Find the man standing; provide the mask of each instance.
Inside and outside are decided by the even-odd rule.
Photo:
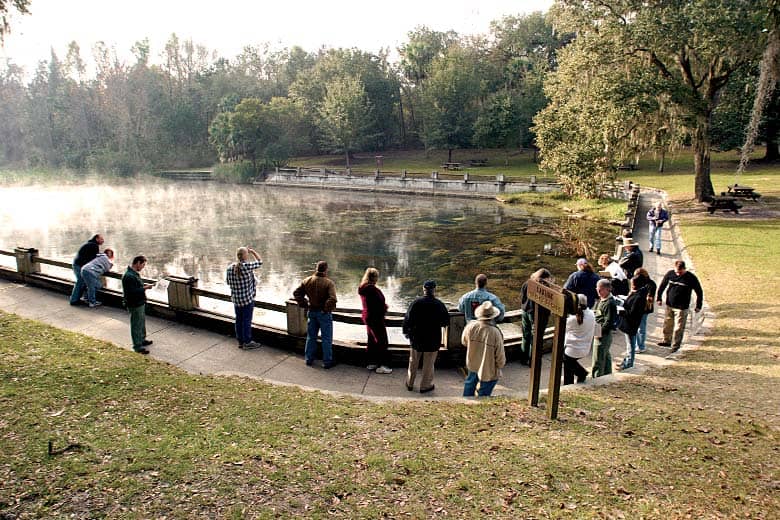
[[[528,280],[522,286],[520,292],[521,297],[522,321],[522,341],[520,357],[521,364],[530,366],[534,338],[533,336],[534,312],[535,307],[539,314],[539,328],[543,336],[547,326],[550,314],[550,310],[542,306],[537,306],[528,296]],[[548,269],[540,268],[531,275],[528,279],[541,283],[552,282],[552,276]]]
[[[101,234],[96,234],[79,248],[78,252],[73,261],[73,271],[75,278],[75,282],[70,299],[70,305],[80,305],[81,295],[87,287],[82,277],[81,272],[82,267],[95,258],[99,252],[99,247],[105,242]]]
[[[658,255],[661,255],[661,231],[664,223],[669,220],[669,215],[668,211],[664,209],[661,201],[657,201],[653,208],[652,208],[647,212],[646,217],[649,224],[649,252],[653,252],[654,246]]]
[[[505,311],[505,307],[497,296],[489,292],[486,288],[488,279],[485,274],[478,274],[475,279],[475,289],[463,295],[460,299],[458,304],[458,308],[460,312],[464,313],[466,323],[475,319],[475,311],[484,301],[490,301],[495,309],[499,311],[495,321],[498,322],[502,321]]]
[[[623,238],[623,255],[618,262],[620,267],[623,269],[628,279],[633,278],[635,270],[643,266],[643,255],[639,248],[637,243],[631,238]]]
[[[145,313],[146,296],[145,291],[151,288],[153,284],[144,284],[139,272],[144,269],[147,262],[146,256],[140,255],[133,258],[132,263],[127,269],[122,278],[122,284],[125,303],[130,315],[130,325],[133,350],[141,354],[149,354],[149,350],[146,347],[152,344],[152,340],[146,340]]]
[[[501,315],[499,309],[493,305],[491,301],[485,301],[475,309],[476,320],[469,322],[463,331],[461,341],[467,349],[466,364],[468,375],[464,383],[463,397],[473,397],[479,383],[478,396],[484,397],[490,396],[499,378],[500,372],[506,363],[503,334],[493,321]]]
[[[293,297],[301,306],[308,309],[307,315],[308,319],[307,335],[305,347],[305,364],[312,367],[317,345],[317,334],[321,332],[321,339],[323,355],[323,369],[331,369],[334,365],[332,350],[333,325],[332,312],[336,307],[337,300],[335,286],[332,280],[327,277],[328,265],[326,261],[319,261],[316,265],[315,273],[304,280],[294,292]]]
[[[231,300],[234,304],[235,318],[235,330],[239,349],[254,349],[262,346],[252,340],[252,320],[256,290],[256,282],[254,271],[262,265],[262,260],[256,251],[249,247],[239,247],[236,252],[236,261],[228,266],[226,273],[226,281],[231,290]],[[250,254],[254,257],[254,261],[249,261]]]
[[[592,267],[585,258],[579,258],[576,263],[577,270],[570,275],[564,285],[563,288],[571,291],[576,294],[583,294],[587,297],[588,308],[593,308],[597,298],[596,285],[600,278],[594,271]]]
[[[434,390],[433,378],[434,374],[434,365],[442,340],[442,328],[449,324],[449,314],[444,304],[434,296],[436,285],[435,280],[426,280],[423,285],[424,295],[416,299],[408,309],[403,322],[403,333],[411,340],[410,356],[406,384],[407,390],[412,391],[418,367],[422,358],[422,378],[420,386],[420,393],[425,393]]]
[[[667,305],[663,327],[664,340],[657,344],[664,347],[672,346],[672,353],[680,349],[690,307],[692,291],[696,293],[697,298],[695,312],[700,312],[703,304],[703,290],[697,277],[692,273],[687,271],[685,262],[681,260],[676,260],[674,269],[667,272],[662,281],[658,290],[657,297],[658,306],[662,306],[662,295],[668,286],[666,301]]]
[[[614,298],[611,294],[611,284],[609,280],[605,279],[601,279],[597,284],[597,291],[599,296],[599,300],[594,307],[594,313],[597,326],[595,336],[593,352],[593,362],[591,372],[593,378],[604,376],[612,373],[612,360],[610,351],[612,342],[612,333],[616,325],[618,314],[617,305]]]

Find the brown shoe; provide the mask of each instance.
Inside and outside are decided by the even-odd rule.
[[[407,390],[409,391],[413,391],[414,388],[412,384],[407,381],[405,384]]]
[[[434,390],[435,389],[435,385],[431,385],[430,387],[423,389],[421,387],[420,392],[421,394],[430,392]]]

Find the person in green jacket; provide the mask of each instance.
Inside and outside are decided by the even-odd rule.
[[[132,342],[134,351],[143,354],[149,354],[149,350],[146,347],[152,344],[152,340],[146,340],[145,313],[146,296],[145,291],[152,288],[152,284],[145,284],[141,278],[140,273],[144,268],[147,262],[147,257],[140,255],[133,258],[132,264],[128,267],[122,278],[122,284],[125,303],[130,315],[130,325]]]
[[[597,324],[593,352],[593,363],[591,371],[592,378],[603,376],[612,373],[612,361],[610,349],[612,342],[612,333],[618,318],[617,304],[611,293],[611,282],[607,279],[602,279],[597,282],[597,291],[599,299],[593,308]]]

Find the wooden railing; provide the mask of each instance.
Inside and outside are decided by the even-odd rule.
[[[200,297],[231,303],[230,295],[197,287],[198,280],[192,277],[168,276],[164,277],[169,283],[167,290],[168,302],[149,299],[158,304],[164,305],[173,311],[204,313],[222,317],[230,317],[200,307]],[[36,248],[17,248],[13,251],[0,250],[0,255],[15,257],[17,265],[16,274],[27,282],[56,280],[61,286],[73,285],[69,278],[41,274],[40,265],[47,265],[72,271],[72,264],[68,262],[40,257]],[[280,304],[255,300],[254,304],[256,308],[287,314],[287,326],[286,333],[292,336],[305,336],[306,326],[306,313],[293,299]],[[460,333],[464,325],[464,315],[456,310],[450,310],[450,324],[447,329],[445,345],[448,349],[461,348]],[[334,322],[355,325],[363,325],[361,309],[347,308],[337,308],[333,313]],[[386,318],[386,325],[391,328],[402,328],[404,312],[389,311]],[[517,323],[521,321],[522,310],[511,310],[506,313],[502,323]],[[523,339],[521,334],[507,334],[504,342],[508,344],[517,344]],[[121,273],[107,272],[104,277],[118,280],[122,278]],[[156,283],[156,280],[143,278],[144,283]],[[551,328],[546,331],[545,337],[550,336],[552,332]],[[115,296],[122,296],[115,291]]]

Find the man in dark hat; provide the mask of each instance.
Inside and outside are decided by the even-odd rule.
[[[420,392],[425,393],[434,390],[433,378],[434,374],[434,364],[440,347],[442,343],[442,328],[449,324],[449,314],[444,304],[434,296],[436,285],[435,280],[426,280],[423,285],[423,296],[416,299],[408,309],[403,322],[403,333],[409,338],[411,346],[406,386],[408,390],[412,391],[419,363],[422,359],[422,379],[420,385]]]

